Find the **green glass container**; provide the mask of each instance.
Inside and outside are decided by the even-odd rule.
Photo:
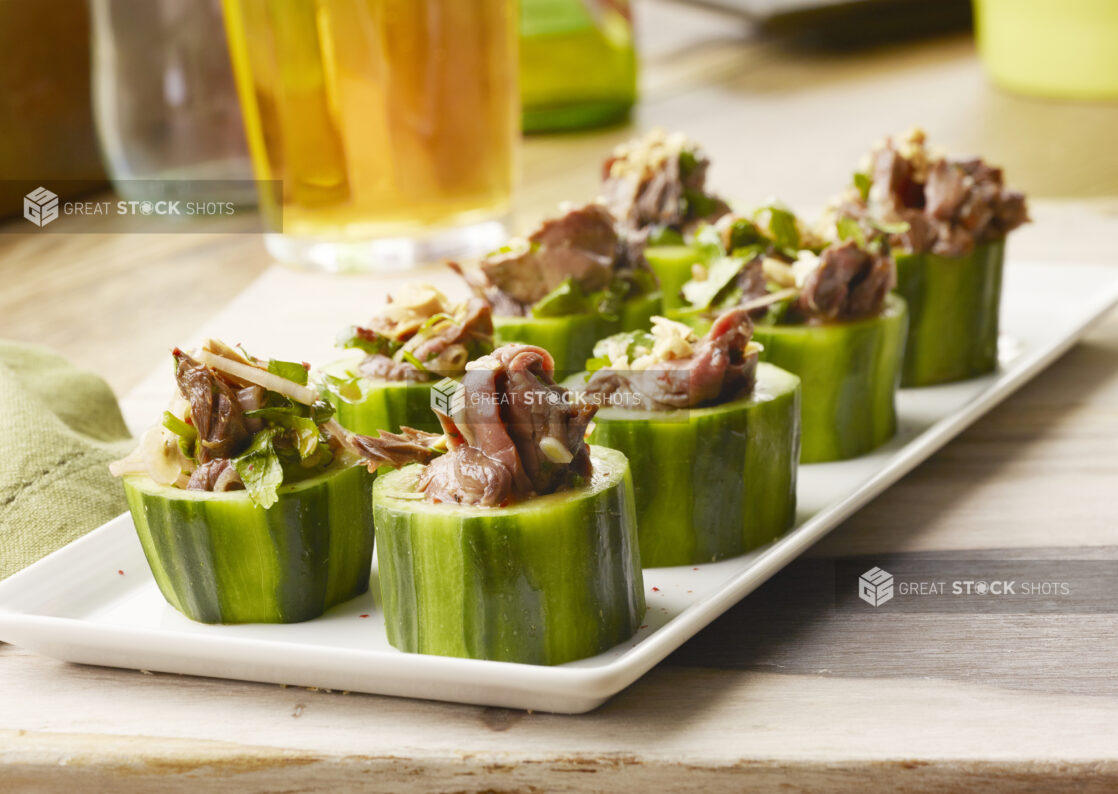
[[[557,131],[601,126],[626,119],[636,99],[637,65],[629,0],[521,0],[520,72],[523,128],[525,132]]]

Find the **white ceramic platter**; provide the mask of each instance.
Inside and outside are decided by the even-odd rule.
[[[216,626],[193,623],[165,604],[149,572],[129,517],[124,515],[0,583],[0,640],[72,662],[569,713],[588,712],[633,682],[680,645],[1065,352],[1088,327],[1118,301],[1118,281],[1113,270],[1099,267],[1016,263],[1007,267],[1002,312],[1001,364],[997,373],[968,382],[899,393],[900,432],[892,442],[870,455],[846,462],[801,467],[797,527],[781,540],[745,556],[696,567],[645,569],[648,609],[644,626],[633,639],[596,657],[556,667],[549,667],[405,654],[392,649],[386,641],[381,613],[370,593],[335,608],[321,618],[301,624]]]

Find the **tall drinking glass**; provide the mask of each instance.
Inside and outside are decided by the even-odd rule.
[[[223,0],[228,39],[256,176],[264,186],[260,201],[275,232],[267,236],[268,251],[281,260],[332,270],[395,268],[449,255],[470,256],[501,244],[513,186],[519,135],[517,0]]]

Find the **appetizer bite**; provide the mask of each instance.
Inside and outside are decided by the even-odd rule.
[[[383,310],[364,327],[351,326],[338,335],[338,344],[342,347],[364,351],[363,359],[338,362],[325,368],[322,380],[322,394],[336,409],[338,422],[350,430],[363,434],[409,426],[432,432],[440,430],[438,422],[430,411],[431,387],[441,378],[462,376],[468,362],[493,351],[493,323],[489,304],[476,297],[454,305],[436,287],[426,284],[406,285],[391,298]]]
[[[136,451],[109,468],[122,479],[135,527],[154,577],[167,602],[189,618],[206,623],[282,623],[308,620],[368,589],[374,535],[370,493],[373,477],[345,442],[346,433],[332,417],[333,409],[307,386],[308,365],[256,358],[213,339],[192,354],[176,349],[173,354],[178,390],[160,424],[146,431]]]
[[[601,407],[589,440],[625,453],[633,471],[641,560],[645,567],[695,564],[737,555],[775,539],[791,528],[795,518],[796,472],[799,453],[799,378],[767,363],[758,364],[759,345],[751,340],[753,327],[746,310],[734,309],[719,316],[701,339],[685,324],[655,316],[651,331],[623,333],[604,339],[595,347],[584,389]]]
[[[595,655],[629,638],[641,623],[645,606],[628,461],[616,450],[587,446],[584,436],[595,406],[577,403],[566,389],[554,383],[552,357],[543,349],[525,345],[507,345],[467,365],[455,411],[439,414],[446,438],[411,430],[398,436],[353,439],[374,466],[404,466],[379,477],[373,491],[379,573],[388,639],[394,647],[411,652],[539,664],[557,664]]]
[[[671,314],[701,330],[726,309],[739,308],[749,311],[756,320],[753,338],[763,346],[762,358],[800,377],[802,384],[802,463],[847,459],[863,454],[892,438],[896,430],[895,395],[902,360],[906,321],[904,300],[889,293],[895,282],[894,267],[882,232],[869,241],[855,223],[841,225],[843,238],[817,252],[800,246],[816,244],[796,231],[800,226],[785,219],[774,225],[771,207],[767,227],[753,220],[726,216],[717,226],[721,242],[711,238],[708,245],[722,247],[709,266],[696,265],[694,278],[682,288],[687,307]]]
[[[660,281],[665,308],[677,306],[679,289],[688,278],[694,254],[684,241],[699,224],[713,222],[729,212],[728,203],[706,190],[706,174],[710,161],[700,147],[681,133],[666,134],[661,130],[655,130],[618,146],[604,164],[600,200],[626,228],[642,233],[648,242],[647,260]]]
[[[921,386],[976,377],[996,368],[999,308],[1006,234],[1028,221],[1025,196],[1004,186],[1002,171],[977,158],[952,158],[928,149],[924,132],[917,128],[907,134],[884,141],[868,156],[863,170],[855,174],[854,184],[831,210],[833,216],[856,219],[868,235],[876,228],[888,230],[898,273],[897,291],[907,300],[910,314],[902,386]]]
[[[535,344],[550,352],[560,373],[581,367],[597,339],[615,332],[645,326],[651,316],[661,310],[657,280],[642,256],[643,243],[617,227],[614,216],[601,204],[591,204],[566,211],[561,217],[547,220],[529,238],[516,240],[484,258],[477,270],[464,271],[457,263],[450,263],[476,294],[493,308],[496,341]]]

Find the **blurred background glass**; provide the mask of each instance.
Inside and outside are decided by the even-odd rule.
[[[1002,87],[1018,92],[1056,98],[1096,100],[1118,100],[1118,0],[974,0],[976,35],[980,52],[991,78]]]
[[[393,268],[450,255],[467,256],[492,249],[502,242],[513,188],[519,129],[517,62],[517,5],[515,0],[319,0],[315,2],[260,0],[224,0],[226,26],[256,176],[283,185],[279,197],[263,190],[261,200],[276,233],[267,236],[268,250],[280,260],[332,270]]]
[[[98,135],[105,164],[116,191],[131,200],[155,200],[168,195],[187,200],[252,202],[254,198],[251,166],[246,149],[242,120],[224,40],[220,0],[90,0],[92,27],[92,96]],[[199,180],[222,180],[224,184],[205,184]]]
[[[523,128],[526,133],[591,127],[623,121],[628,117],[637,95],[637,60],[634,42],[630,0],[521,0],[521,94],[523,106]]]

